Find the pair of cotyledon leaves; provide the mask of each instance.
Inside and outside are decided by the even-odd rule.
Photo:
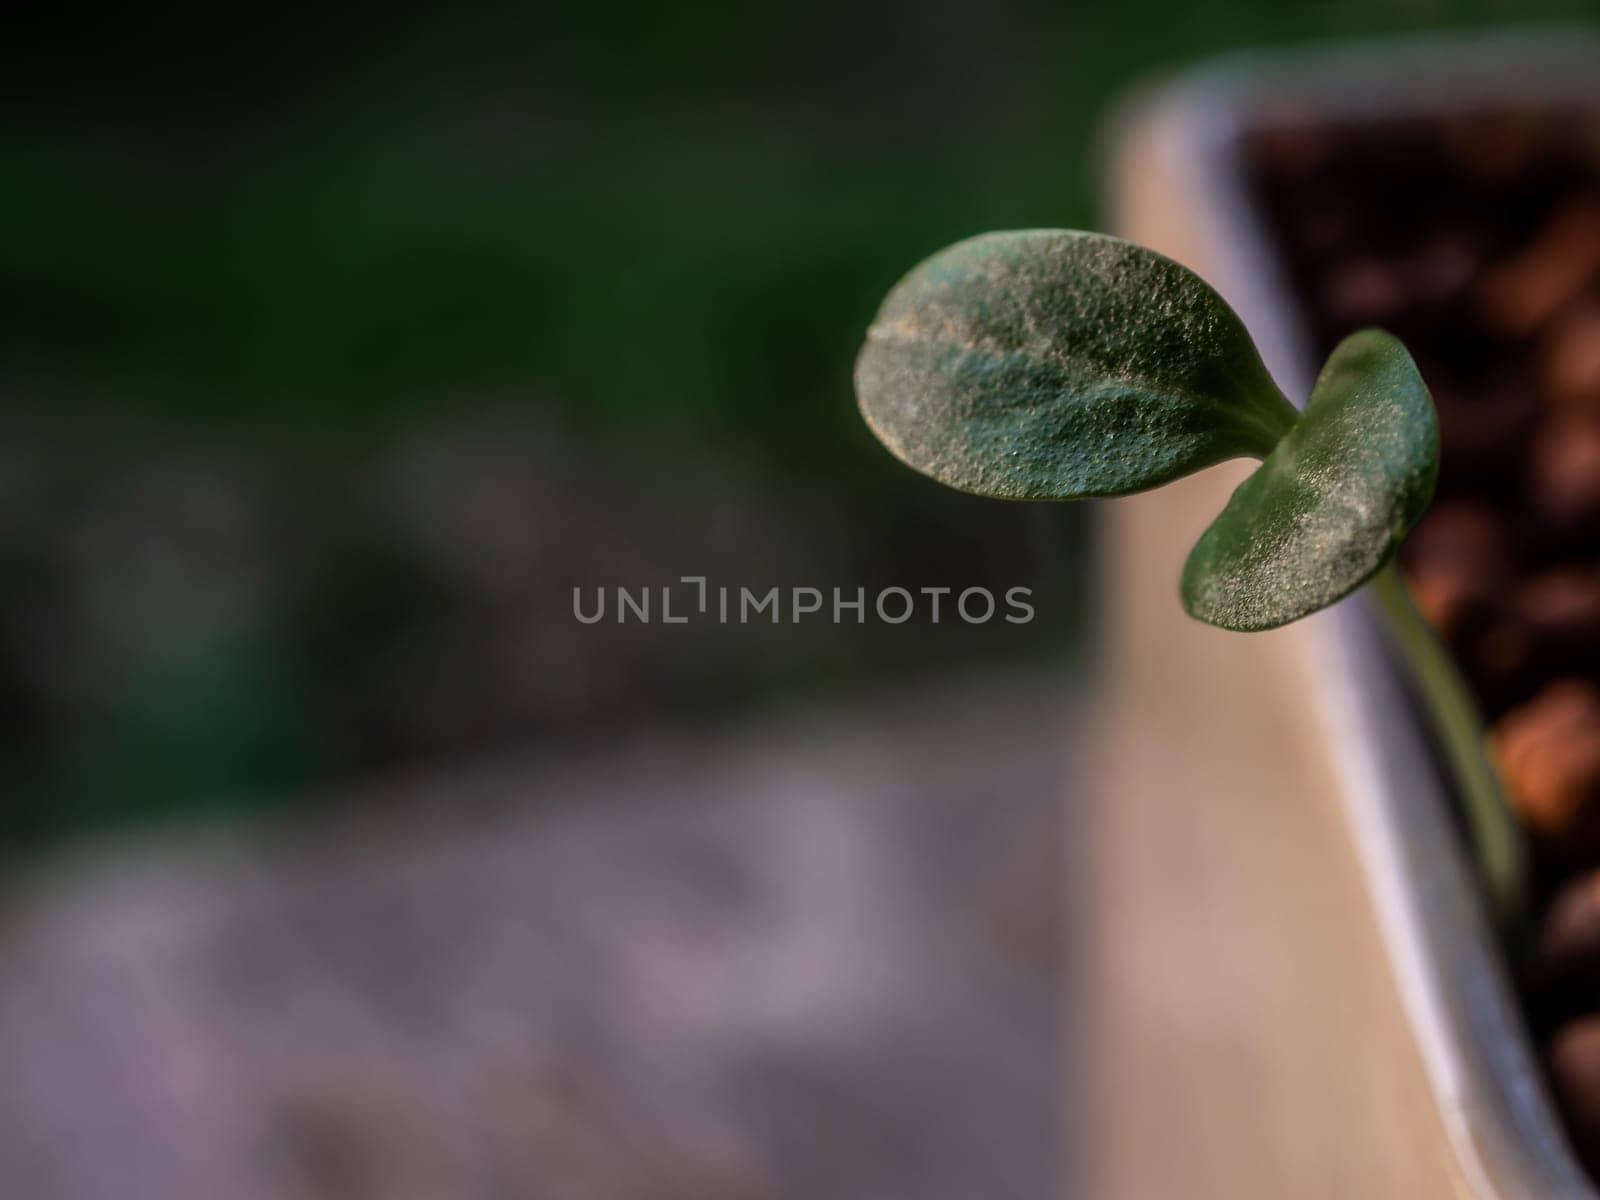
[[[1184,568],[1180,592],[1190,615],[1230,630],[1262,630],[1288,623],[1332,603],[1361,585],[1386,564],[1431,500],[1437,470],[1438,430],[1431,399],[1409,354],[1394,337],[1374,329],[1350,335],[1330,355],[1303,411],[1296,411],[1274,384],[1242,323],[1215,291],[1185,267],[1140,246],[1102,235],[1060,229],[985,234],[948,248],[915,268],[885,299],[857,363],[856,386],[863,414],[880,439],[908,465],[954,488],[992,497],[1040,501],[1115,496],[1155,487],[1223,460],[1249,455],[1263,460],[1197,542]]]

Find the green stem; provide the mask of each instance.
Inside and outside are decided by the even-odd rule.
[[[1442,755],[1461,795],[1469,836],[1495,918],[1503,934],[1512,935],[1524,914],[1528,854],[1522,830],[1506,801],[1486,751],[1483,725],[1476,703],[1451,654],[1413,604],[1397,568],[1391,563],[1375,577],[1371,586],[1384,615],[1392,641],[1409,671],[1414,690],[1427,711]]]
[[[1263,394],[1258,405],[1253,408],[1241,408],[1235,415],[1243,427],[1243,431],[1250,439],[1256,456],[1264,460],[1294,427],[1301,414],[1276,387],[1272,387],[1269,394]]]

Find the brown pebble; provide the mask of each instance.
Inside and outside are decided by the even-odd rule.
[[[1455,643],[1471,629],[1480,626],[1492,607],[1495,596],[1507,586],[1513,569],[1506,527],[1493,511],[1483,504],[1468,500],[1441,501],[1426,515],[1406,544],[1404,568],[1414,603],[1444,639]]]
[[[1406,581],[1414,604],[1439,635],[1451,644],[1456,644],[1483,614],[1492,593],[1470,574],[1446,564],[1423,563],[1406,571]]]
[[[1324,257],[1336,253],[1350,241],[1354,231],[1353,215],[1346,204],[1336,201],[1319,203],[1307,198],[1285,215],[1292,225],[1294,239],[1306,254],[1314,258]]]
[[[1492,507],[1478,500],[1466,498],[1440,499],[1427,513],[1405,544],[1404,553],[1408,566],[1438,565],[1469,573],[1497,586],[1509,577],[1514,565],[1509,532],[1505,521]]]
[[[1274,174],[1293,180],[1302,179],[1312,174],[1327,161],[1331,145],[1324,125],[1289,107],[1284,107],[1271,112],[1264,111],[1255,115],[1260,126],[1250,136],[1251,149],[1258,162]]]
[[[1559,407],[1600,417],[1600,302],[1591,300],[1569,310],[1553,326],[1542,347],[1540,363],[1543,381],[1551,400]]]
[[[1545,571],[1527,578],[1517,585],[1514,602],[1515,609],[1525,623],[1538,655],[1554,662],[1569,661],[1574,658],[1594,658],[1600,651],[1600,572],[1593,568],[1567,567]]]
[[[1426,514],[1405,545],[1405,553],[1409,563],[1439,563],[1486,577],[1497,584],[1508,576],[1513,565],[1508,532],[1505,522],[1490,506],[1476,500],[1454,498],[1440,501]]]
[[[1590,1015],[1573,1020],[1559,1028],[1547,1047],[1546,1060],[1555,1094],[1576,1150],[1587,1162],[1594,1163],[1600,1144],[1600,1016]]]
[[[1600,198],[1584,197],[1571,201],[1558,210],[1525,248],[1487,271],[1478,290],[1478,306],[1486,322],[1497,332],[1517,337],[1529,336],[1600,276]]]
[[[1445,116],[1439,123],[1439,133],[1441,140],[1457,166],[1471,175],[1488,182],[1500,183],[1512,180],[1528,166],[1541,146],[1543,123],[1531,114],[1523,112],[1503,111],[1499,112],[1465,113]]]
[[[1322,306],[1336,326],[1349,327],[1389,321],[1408,303],[1409,290],[1399,269],[1393,265],[1373,258],[1355,258],[1338,264],[1322,283]]]
[[[1567,883],[1551,901],[1540,918],[1532,942],[1532,958],[1530,973],[1536,986],[1545,991],[1558,988],[1578,992],[1578,1002],[1593,1006],[1600,997],[1600,871],[1590,871]]]
[[[1546,421],[1535,431],[1529,449],[1528,496],[1536,514],[1554,534],[1564,536],[1580,531],[1600,516],[1600,418],[1561,417]]]
[[[1481,253],[1477,245],[1463,233],[1437,235],[1403,265],[1405,279],[1416,302],[1437,304],[1452,302],[1472,282],[1481,264]]]
[[[1569,679],[1550,684],[1533,699],[1503,716],[1495,725],[1489,737],[1510,801],[1530,834],[1552,858],[1565,862],[1584,855],[1594,846],[1600,803],[1600,693],[1589,683]]]

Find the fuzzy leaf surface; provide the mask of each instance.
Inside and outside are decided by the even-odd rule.
[[[1062,229],[989,233],[950,246],[916,267],[890,292],[870,329],[854,373],[860,408],[873,431],[896,456],[917,470],[960,490],[996,497],[1033,500],[1112,496],[1148,489],[1228,458],[1268,455],[1297,415],[1270,378],[1242,322],[1214,290],[1186,267],[1145,248],[1104,235]]]
[[[1253,631],[1281,626],[1329,605],[1363,584],[1388,562],[1430,502],[1437,476],[1439,435],[1432,399],[1409,353],[1397,339],[1379,330],[1364,330],[1341,341],[1323,367],[1300,421],[1235,493],[1190,552],[1182,577],[1182,599],[1191,616],[1226,629]]]

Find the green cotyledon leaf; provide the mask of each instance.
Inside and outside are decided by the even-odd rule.
[[[1241,321],[1213,289],[1189,270],[1151,250],[1108,236],[1064,229],[989,233],[950,246],[916,267],[892,290],[871,326],[856,365],[856,390],[865,420],[890,450],[909,466],[957,489],[994,497],[1035,500],[1112,496],[1151,488],[1228,458],[1267,455],[1298,415],[1272,381]]]
[[[1331,604],[1364,583],[1386,564],[1430,503],[1437,474],[1439,434],[1432,401],[1413,361],[1400,341],[1377,329],[1351,335],[1337,346],[1321,371],[1300,421],[1235,493],[1189,554],[1181,580],[1182,600],[1191,616],[1226,629],[1254,631],[1283,625]]]

